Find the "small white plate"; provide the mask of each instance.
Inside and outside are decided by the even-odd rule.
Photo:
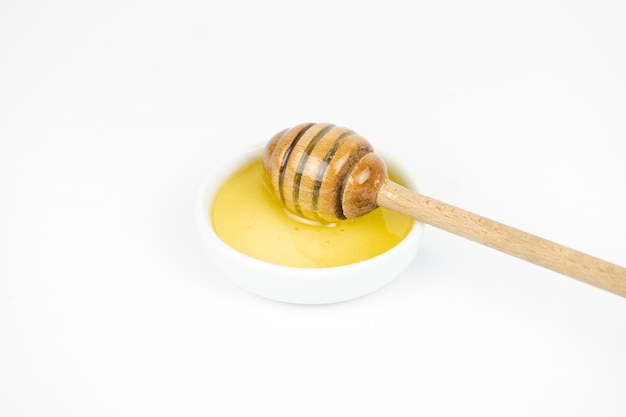
[[[238,169],[260,157],[263,150],[263,144],[248,149],[231,158],[227,158],[210,172],[198,190],[196,204],[196,219],[210,259],[223,273],[231,278],[241,287],[262,297],[278,301],[303,304],[320,304],[344,301],[368,294],[386,285],[400,275],[410,264],[417,253],[423,232],[423,223],[415,222],[409,234],[398,244],[389,250],[375,257],[359,262],[342,266],[319,268],[302,268],[279,265],[255,259],[235,250],[223,242],[217,235],[211,224],[209,213],[214,197],[222,183]],[[405,168],[399,165],[396,159],[377,151],[398,176],[409,188],[416,189],[415,183]]]

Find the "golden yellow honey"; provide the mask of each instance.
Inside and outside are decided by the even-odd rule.
[[[297,267],[330,267],[348,264],[371,258],[388,250],[400,242],[410,231],[413,225],[412,219],[383,208],[379,208],[364,216],[327,225],[312,224],[288,214],[271,192],[263,171],[261,160],[258,159],[240,168],[223,183],[216,194],[210,214],[212,224],[219,238],[235,250],[254,258],[276,264]],[[390,178],[398,183],[391,170]]]

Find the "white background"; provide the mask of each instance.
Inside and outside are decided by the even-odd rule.
[[[0,415],[7,416],[470,416],[626,416],[626,300],[429,227],[417,258],[404,275],[378,292],[354,301],[317,307],[282,304],[261,299],[240,289],[213,269],[202,246],[193,215],[194,194],[215,161],[303,121],[326,121],[349,127],[417,167],[426,194],[619,264],[626,265],[625,141],[626,137],[626,3],[619,1],[444,2],[354,1],[197,1],[50,2],[0,1]]]

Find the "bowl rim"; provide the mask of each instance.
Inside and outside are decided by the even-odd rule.
[[[220,239],[213,227],[210,212],[215,195],[225,180],[239,168],[261,156],[265,143],[248,144],[244,149],[220,159],[209,171],[201,182],[196,195],[195,206],[195,215],[197,224],[209,255],[215,260],[215,266],[242,287],[265,298],[302,304],[320,304],[348,300],[375,291],[393,280],[408,267],[417,254],[424,228],[423,222],[414,221],[410,231],[399,243],[382,253],[367,259],[343,265],[324,267],[301,267],[278,264],[252,257],[233,248]],[[253,283],[243,276],[247,272],[255,272],[273,282],[274,286],[279,285],[298,286],[297,281],[313,286],[336,285],[338,280],[349,281],[360,274],[365,276],[382,265],[391,265],[389,277],[382,277],[372,280],[371,288],[366,290],[367,284],[358,284],[364,288],[356,295],[337,296],[303,297],[288,295],[272,295],[249,287],[256,285],[263,286],[261,282]],[[420,190],[408,164],[404,164],[401,159],[384,151],[376,151],[386,163],[394,167],[394,172],[410,189]],[[237,263],[238,276],[234,274],[230,263],[228,268],[224,265],[226,259]],[[278,284],[281,279],[286,280]]]

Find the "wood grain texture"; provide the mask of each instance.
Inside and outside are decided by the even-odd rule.
[[[380,188],[376,199],[379,205],[404,214],[417,220],[498,250],[619,295],[626,297],[626,269],[622,267],[525,232],[417,193],[387,180]]]

